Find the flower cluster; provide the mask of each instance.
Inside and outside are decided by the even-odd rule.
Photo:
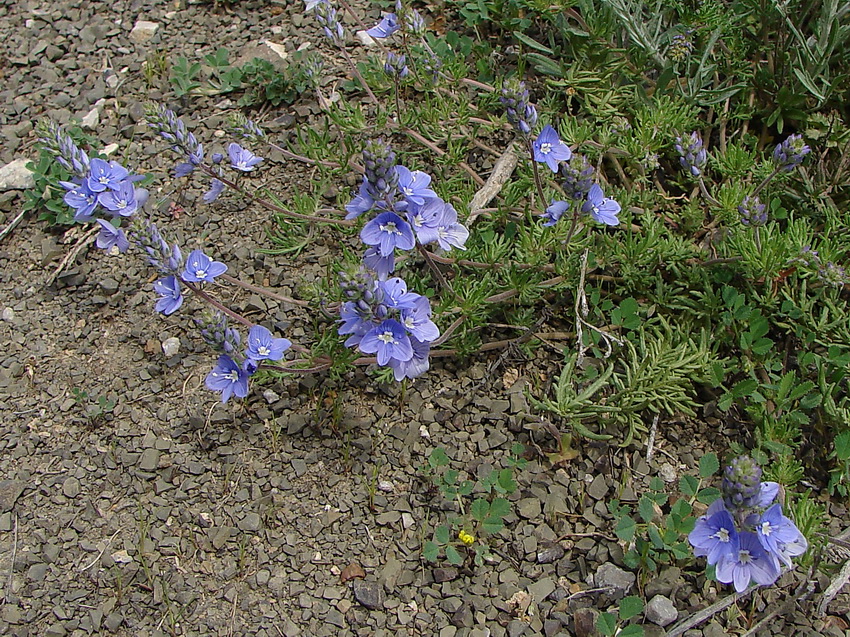
[[[249,379],[258,369],[263,360],[280,361],[292,343],[287,339],[274,337],[270,330],[261,325],[254,325],[249,331],[245,349],[241,354],[237,352],[241,342],[240,334],[228,325],[226,316],[217,311],[195,320],[206,343],[221,352],[215,368],[206,376],[205,385],[211,390],[220,392],[222,403],[226,403],[232,396],[243,398],[247,396]]]
[[[538,116],[536,109],[529,101],[529,92],[522,81],[517,84],[503,87],[501,92],[500,101],[505,110],[508,120],[520,134],[527,138],[531,135],[533,129],[537,122]]]
[[[765,205],[760,200],[758,196],[751,197],[747,196],[738,207],[738,211],[740,215],[741,223],[748,226],[758,227],[766,224],[768,218]]]
[[[693,43],[688,39],[687,35],[681,34],[677,34],[672,37],[668,50],[668,56],[675,62],[681,62],[690,56],[694,48]]]
[[[342,24],[339,19],[336,10],[328,0],[320,0],[317,2],[307,2],[307,10],[312,9],[317,20],[324,32],[327,38],[331,40],[336,46],[342,46],[344,41],[344,30]]]
[[[563,189],[569,200],[554,200],[541,216],[544,220],[543,226],[553,226],[559,221],[566,211],[572,207],[577,215],[579,213],[588,214],[597,222],[613,226],[619,225],[618,215],[622,207],[615,201],[604,196],[601,186],[592,179],[594,169],[583,156],[572,154],[566,144],[560,141],[552,128],[547,125],[533,145],[535,160],[546,163],[554,172],[559,170],[564,178]],[[569,163],[558,164],[561,159],[569,160]]]
[[[737,592],[743,592],[754,582],[759,585],[772,585],[780,575],[782,564],[791,569],[791,558],[801,555],[807,550],[808,543],[793,521],[782,514],[782,505],[775,501],[780,488],[776,482],[761,482],[762,471],[756,462],[746,455],[734,459],[725,470],[721,487],[722,496],[711,505],[705,515],[699,518],[688,538],[696,556],[706,556],[709,565],[715,565],[717,578],[722,583],[733,583]]]
[[[687,139],[677,136],[675,146],[676,151],[679,155],[679,159],[680,165],[694,177],[699,177],[707,159],[707,154],[706,150],[703,146],[703,142],[698,132],[693,131]]]
[[[421,15],[415,9],[404,7],[401,0],[397,0],[395,8],[395,12],[385,14],[379,23],[366,31],[369,36],[380,39],[387,38],[400,30],[410,34],[419,36],[423,34],[425,30],[425,22]]]
[[[388,51],[384,65],[384,71],[388,76],[402,79],[408,76],[410,72],[406,62],[406,56],[402,54],[396,54]]]
[[[192,133],[188,131],[184,122],[171,110],[159,104],[151,103],[146,107],[146,117],[150,126],[155,130],[158,135],[170,143],[173,151],[183,156],[185,160],[176,166],[175,177],[189,176],[196,168],[201,167],[208,173],[218,174],[218,177],[223,177],[222,163],[224,156],[220,153],[215,153],[210,157],[212,166],[204,165],[204,149]],[[263,159],[233,141],[227,148],[230,168],[241,173],[252,173]],[[264,131],[250,119],[239,114],[231,118],[229,125],[231,132],[245,139],[256,141],[264,138]],[[210,203],[214,202],[224,190],[225,184],[220,178],[212,177],[209,189],[203,196],[203,202]]]
[[[368,247],[364,259],[367,267],[384,279],[395,269],[394,249],[411,250],[418,244],[437,243],[444,251],[453,248],[463,249],[469,232],[458,220],[456,210],[429,188],[431,177],[422,171],[413,171],[395,163],[395,154],[388,145],[379,140],[369,142],[363,152],[365,175],[357,195],[346,207],[347,219],[353,219],[367,212],[377,209],[378,215],[364,225],[360,235],[362,241]]]
[[[115,161],[108,162],[102,159],[97,158],[89,160],[89,169],[84,177],[79,176],[73,177],[71,181],[59,182],[67,190],[63,201],[74,210],[74,220],[80,222],[91,221],[97,213],[99,208],[104,208],[111,217],[130,217],[146,202],[148,194],[145,189],[134,187],[135,182],[145,178],[141,175],[131,175],[128,170]]]
[[[358,347],[361,352],[375,355],[379,365],[386,365],[392,368],[396,379],[415,378],[428,370],[430,345],[439,335],[439,330],[431,319],[431,308],[428,298],[412,292],[408,292],[406,283],[400,278],[396,277],[385,280],[375,280],[365,269],[353,278],[341,273],[341,285],[345,299],[340,309],[341,323],[338,332],[342,335],[350,335],[344,344],[348,347]]]
[[[777,167],[782,172],[790,172],[800,165],[807,154],[811,152],[810,148],[803,140],[801,135],[795,134],[788,137],[781,143],[777,145],[773,153],[773,160]]]
[[[340,334],[349,334],[345,346],[359,348],[361,352],[376,355],[379,364],[391,366],[397,379],[415,377],[427,371],[430,344],[440,334],[432,320],[428,298],[407,291],[405,282],[399,278],[387,278],[395,269],[395,251],[436,243],[442,250],[463,249],[470,232],[459,222],[456,210],[442,199],[430,187],[432,177],[421,171],[413,171],[396,163],[396,156],[387,144],[379,140],[369,142],[363,152],[365,174],[357,195],[346,207],[348,220],[374,210],[378,214],[363,226],[359,237],[367,247],[363,260],[364,270],[353,280],[346,279],[341,283],[346,300],[342,305]]]

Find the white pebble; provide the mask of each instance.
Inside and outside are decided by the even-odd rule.
[[[171,337],[162,342],[162,348],[164,355],[168,358],[170,358],[178,353],[180,346],[180,342],[178,338],[174,337]]]
[[[394,485],[389,481],[383,480],[378,482],[378,489],[383,492],[392,492],[394,489]]]
[[[13,321],[15,317],[15,313],[12,307],[7,307],[3,309],[2,316],[2,320],[9,322]]]

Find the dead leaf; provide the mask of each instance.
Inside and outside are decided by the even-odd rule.
[[[362,567],[357,563],[351,563],[343,569],[340,575],[340,582],[343,583],[353,579],[361,579],[365,578],[366,574]]]
[[[509,368],[504,372],[502,382],[503,380],[503,387],[507,389],[513,386],[519,377],[519,373],[517,369],[513,368]]]

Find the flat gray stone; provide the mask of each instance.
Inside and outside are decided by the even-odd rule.
[[[70,498],[74,498],[80,493],[81,489],[80,481],[74,477],[68,477],[63,483],[63,493],[66,497]]]
[[[634,573],[624,570],[609,562],[601,565],[593,577],[593,584],[597,587],[612,588],[610,595],[612,599],[619,599],[625,596],[635,583],[636,577]]]
[[[160,452],[153,448],[149,448],[144,450],[139,461],[139,468],[143,471],[150,472],[156,470],[159,464],[159,460]]]
[[[34,187],[35,183],[33,171],[29,170],[26,166],[30,160],[19,158],[0,168],[0,191],[13,190],[25,190]]]
[[[361,580],[353,580],[352,587],[355,599],[362,605],[368,609],[373,610],[382,609],[384,601],[384,594],[383,587],[378,582]]]
[[[664,627],[675,621],[678,617],[678,612],[675,606],[669,598],[661,595],[655,595],[647,604],[644,612],[647,620],[660,626]]]
[[[544,600],[556,590],[557,585],[554,579],[550,578],[543,578],[528,586],[528,591],[538,603]]]
[[[525,498],[527,499],[520,500],[517,506],[517,511],[520,516],[527,519],[533,519],[540,515],[541,511],[541,504],[539,499],[535,498]]]
[[[137,20],[129,35],[130,40],[138,44],[142,44],[151,40],[155,35],[159,27],[159,23],[143,20]]]
[[[23,491],[26,485],[24,482],[15,480],[2,480],[0,483],[0,512],[6,512],[11,510],[15,502]]]

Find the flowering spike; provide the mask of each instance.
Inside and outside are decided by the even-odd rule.
[[[773,155],[773,159],[778,169],[784,172],[790,172],[800,165],[807,154],[811,152],[810,148],[803,140],[802,136],[798,134],[794,134],[785,139],[782,143],[778,144],[775,149]]]
[[[695,177],[699,177],[707,159],[707,154],[700,136],[698,132],[694,131],[690,135],[685,141],[682,137],[677,137],[675,147],[680,156],[679,161],[682,167]]]

